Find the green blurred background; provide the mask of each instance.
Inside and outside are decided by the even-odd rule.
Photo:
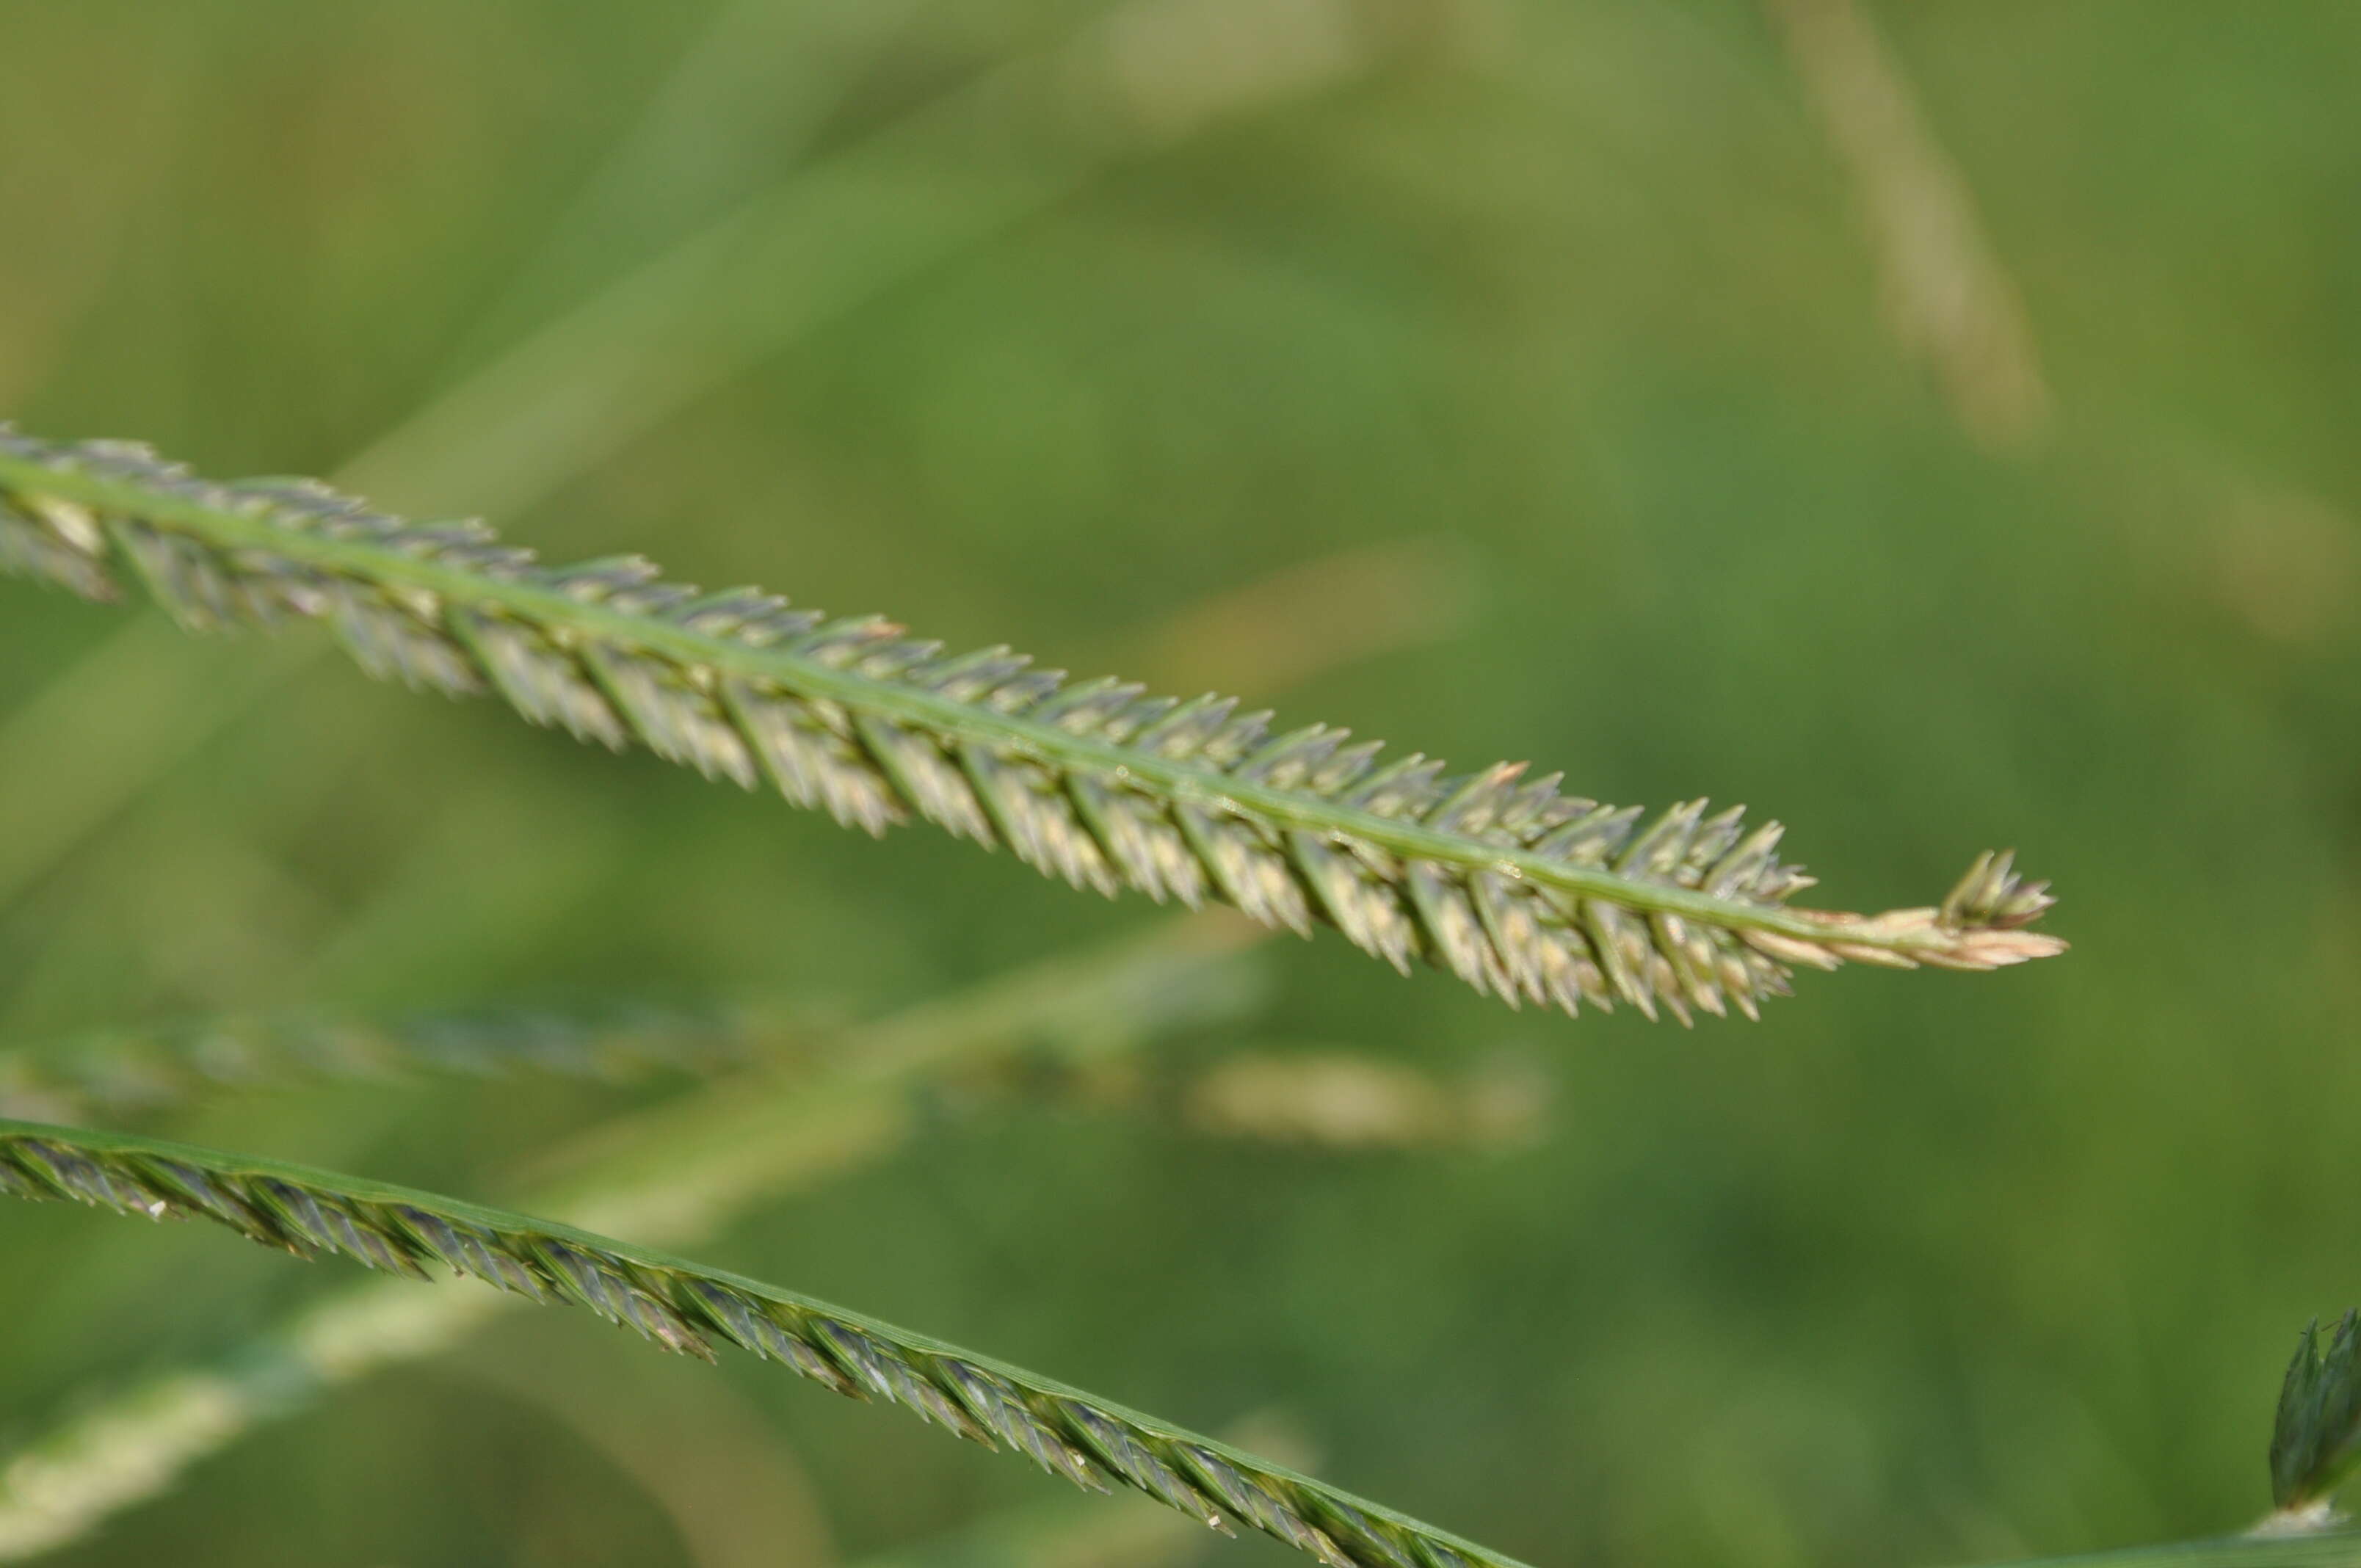
[[[214,474],[336,473],[407,513],[480,511],[555,559],[642,549],[689,581],[741,582],[1184,692],[1216,685],[1471,764],[1525,755],[1609,800],[1741,799],[1779,817],[1837,906],[1929,902],[1982,846],[2010,844],[2059,887],[2069,959],[1997,976],[1815,974],[1758,1026],[1517,1015],[1433,973],[1398,981],[1333,937],[1265,951],[1266,1002],[1151,1051],[1148,1074],[1253,1051],[1346,1051],[1446,1076],[1502,1060],[1551,1086],[1539,1141],[1349,1153],[1209,1138],[1148,1096],[938,1093],[915,1147],[756,1214],[701,1255],[991,1351],[1201,1429],[1277,1413],[1336,1482],[1537,1563],[1934,1563],[2219,1532],[2263,1510],[2268,1410],[2296,1329],[2361,1297],[2355,1221],[2361,785],[2353,705],[2361,466],[2361,6],[2097,0],[728,0],[675,5],[436,0],[27,0],[0,9],[0,411],[40,435],[142,437]],[[219,643],[0,583],[0,1041],[219,1011],[745,999],[874,1017],[1167,918],[1140,899],[1107,905],[926,830],[869,839],[674,769],[363,680],[308,634]],[[669,1364],[571,1314],[527,1314],[464,1354],[375,1379],[243,1443],[57,1562],[275,1564],[703,1563],[677,1510],[596,1438],[652,1432],[751,1520],[807,1488],[848,1563],[1049,1497],[1027,1468],[747,1363]],[[352,1275],[225,1239],[17,1205],[0,1216],[0,1452],[136,1376],[215,1352]],[[162,1121],[193,1139],[495,1198],[551,1138],[661,1091],[531,1081],[263,1093]]]

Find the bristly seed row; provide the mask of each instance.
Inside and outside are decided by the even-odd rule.
[[[0,429],[0,565],[107,598],[126,565],[189,627],[209,629],[302,617],[327,621],[369,673],[453,694],[497,693],[530,719],[619,750],[635,740],[668,759],[751,788],[767,780],[790,800],[873,833],[918,816],[1080,886],[1197,905],[1221,898],[1262,923],[1306,934],[1323,922],[1400,970],[1423,959],[1514,1004],[1594,1005],[1754,1014],[1762,997],[1786,992],[1791,964],[1832,968],[1843,960],[1987,970],[2059,951],[2062,942],[2025,930],[2053,901],[2001,856],[1984,856],[1942,905],[1866,917],[1785,906],[1812,879],[1777,860],[1778,823],[1747,830],[1737,807],[1708,816],[1703,800],[1644,814],[1558,793],[1559,774],[1529,781],[1520,762],[1455,776],[1420,754],[1382,762],[1378,746],[1321,724],[1274,736],[1269,717],[1210,696],[1180,703],[1114,680],[1072,682],[1001,647],[953,656],[876,617],[830,620],[751,587],[708,595],[664,581],[638,556],[547,568],[475,521],[412,525],[303,479],[214,484],[128,444],[50,444]]]
[[[1169,1430],[1010,1369],[738,1277],[625,1254],[616,1244],[524,1219],[286,1168],[263,1168],[206,1151],[117,1136],[0,1122],[0,1191],[28,1199],[71,1199],[152,1219],[202,1217],[303,1257],[339,1253],[373,1267],[423,1280],[435,1264],[542,1302],[580,1304],[668,1349],[710,1360],[721,1341],[774,1360],[847,1397],[899,1404],[988,1449],[1006,1444],[1050,1473],[1093,1491],[1118,1480],[1226,1533],[1240,1520],[1339,1568],[1514,1568],[1505,1560],[1191,1435]]]

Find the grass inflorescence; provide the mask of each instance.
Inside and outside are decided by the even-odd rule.
[[[1720,1014],[1786,991],[1791,967],[1861,962],[1984,970],[2059,952],[2062,942],[2027,928],[2053,902],[2004,855],[1982,855],[1941,905],[1865,916],[1787,905],[1812,880],[1776,856],[1783,828],[1689,801],[1652,816],[1568,795],[1514,762],[1456,775],[1416,752],[1394,760],[1324,724],[1274,734],[1269,717],[1211,696],[1179,702],[1115,680],[1072,682],[1003,648],[953,655],[875,616],[832,620],[750,587],[711,594],[669,583],[638,556],[550,568],[474,521],[410,524],[307,480],[206,481],[126,443],[50,444],[0,429],[0,565],[104,599],[133,576],[192,629],[320,619],[370,673],[455,695],[498,694],[527,718],[619,749],[631,743],[751,788],[768,781],[792,801],[873,832],[917,817],[1109,895],[1125,887],[1190,905],[1225,900],[1263,924],[1305,933],[1323,922],[1400,970],[1423,959],[1507,1001]]]
[[[203,1218],[302,1257],[338,1253],[377,1268],[424,1281],[436,1265],[539,1302],[580,1305],[673,1351],[710,1359],[724,1343],[773,1360],[843,1395],[902,1405],[984,1447],[1007,1446],[1087,1490],[1126,1485],[1226,1532],[1243,1522],[1338,1568],[1516,1568],[1510,1560],[1235,1449],[1007,1365],[786,1290],[563,1225],[402,1188],[142,1137],[0,1121],[0,1190],[26,1199],[70,1199],[151,1219]]]
[[[1242,1022],[1263,1003],[1253,927],[1210,911],[1107,948],[1057,957],[825,1037],[817,1046],[675,1100],[602,1122],[531,1161],[532,1187],[511,1205],[587,1229],[678,1249],[704,1245],[757,1204],[816,1187],[906,1148],[931,1121],[927,1085],[1049,1053],[1077,1064],[1111,1060],[1177,1034]],[[21,1562],[86,1536],[109,1517],[159,1496],[192,1465],[356,1378],[446,1352],[524,1297],[483,1288],[420,1289],[404,1277],[376,1277],[315,1297],[203,1363],[172,1366],[72,1405],[0,1458],[0,1562]]]

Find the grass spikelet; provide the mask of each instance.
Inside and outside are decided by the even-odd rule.
[[[69,1199],[151,1219],[203,1218],[305,1258],[337,1253],[373,1267],[423,1280],[434,1266],[543,1301],[579,1305],[669,1350],[710,1359],[725,1343],[783,1364],[835,1389],[903,1406],[989,1448],[1007,1444],[1051,1473],[1092,1490],[1120,1482],[1217,1527],[1226,1519],[1259,1530],[1335,1568],[1518,1568],[1510,1560],[1242,1452],[1016,1368],[795,1293],[550,1222],[332,1173],[134,1136],[0,1120],[0,1189],[27,1199]]]
[[[2276,1413],[2269,1458],[2276,1518],[2299,1518],[2309,1512],[2325,1513],[2336,1491],[2361,1458],[2361,1313],[2348,1310],[2323,1345],[2316,1319],[2306,1327],[2287,1369]]]
[[[1263,924],[1305,933],[1321,922],[1400,970],[1420,958],[1510,1003],[1633,1005],[1647,1014],[1743,1012],[1786,990],[1791,967],[1861,962],[1986,970],[2059,952],[2061,941],[2026,929],[2052,903],[2004,856],[1983,856],[1942,905],[1866,916],[1786,905],[1811,880],[1775,857],[1782,828],[1686,802],[1651,817],[1571,795],[1511,762],[1457,776],[1416,753],[1392,761],[1326,725],[1274,734],[1269,717],[1209,696],[1180,703],[1113,680],[1071,683],[1000,648],[953,656],[876,617],[830,620],[751,588],[711,594],[665,582],[638,556],[547,568],[475,522],[409,524],[306,480],[211,483],[129,444],[54,444],[0,429],[0,565],[102,598],[134,576],[188,627],[207,630],[301,618],[326,621],[370,674],[454,695],[496,694],[530,719],[619,750],[635,740],[668,759],[749,787],[765,782],[794,802],[871,832],[922,817],[1079,886],[1195,904],[1220,898]]]

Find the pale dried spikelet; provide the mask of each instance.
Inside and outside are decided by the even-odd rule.
[[[1220,1062],[1190,1083],[1180,1105],[1182,1120],[1191,1129],[1209,1135],[1339,1150],[1470,1148],[1511,1148],[1535,1143],[1543,1134],[1550,1093],[1548,1080],[1505,1059],[1456,1081],[1431,1075],[1407,1065],[1340,1050],[1279,1053],[1242,1053]]]
[[[1393,760],[1325,725],[1274,734],[1269,717],[1210,696],[1179,703],[1112,680],[1072,683],[1001,648],[952,656],[876,617],[830,620],[751,588],[711,594],[664,582],[638,556],[551,569],[472,522],[411,525],[307,481],[206,482],[133,444],[50,444],[0,429],[0,565],[105,598],[128,568],[187,626],[209,629],[299,617],[326,620],[368,672],[453,694],[498,693],[528,718],[617,749],[635,740],[666,758],[750,787],[766,780],[790,800],[872,832],[920,817],[1080,886],[1194,905],[1219,898],[1264,924],[1305,933],[1323,922],[1400,970],[1423,959],[1509,1002],[1720,1014],[1787,991],[1790,964],[1833,968],[1841,960],[1986,970],[2058,952],[2064,944],[2024,929],[2049,900],[1987,855],[1942,906],[1862,916],[1785,906],[1811,880],[1775,857],[1782,828],[1686,802],[1653,817],[1567,795],[1513,762],[1455,777],[1417,753]]]
[[[1518,1568],[1510,1560],[1240,1452],[1022,1370],[789,1292],[547,1222],[329,1173],[126,1135],[0,1121],[0,1191],[29,1199],[69,1199],[153,1219],[203,1218],[304,1257],[334,1253],[420,1280],[436,1265],[543,1302],[579,1305],[672,1351],[710,1359],[722,1343],[752,1352],[851,1398],[901,1405],[986,1448],[1011,1447],[1050,1473],[1093,1491],[1124,1483],[1227,1533],[1246,1523],[1337,1568]]]

